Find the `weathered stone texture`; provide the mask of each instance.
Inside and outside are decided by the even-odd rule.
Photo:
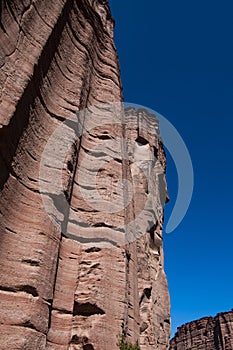
[[[166,198],[165,167],[165,156],[158,132],[158,124],[155,118],[144,111],[129,110],[124,114],[121,103],[122,97],[118,61],[113,42],[113,21],[106,1],[87,0],[21,1],[5,0],[1,4],[0,47],[0,217],[0,349],[56,350],[79,349],[112,350],[117,349],[117,335],[124,332],[131,343],[139,340],[142,349],[167,349],[169,334],[169,299],[163,265],[162,233],[163,205]],[[41,165],[46,147],[54,132],[60,128],[64,131],[61,137],[73,140],[61,170],[55,166],[63,155],[59,138],[55,139],[47,165],[48,179],[41,172]],[[64,211],[56,207],[57,200],[51,193],[62,173],[63,190],[69,205]],[[76,116],[77,112],[92,105],[108,104],[100,123],[95,124],[97,112],[86,113],[84,120]],[[92,188],[93,170],[97,172],[96,181],[97,192],[105,201],[104,210],[98,210],[85,197],[85,193],[94,198],[96,191]],[[126,184],[122,194],[117,187],[120,179],[127,179],[132,184],[132,188]],[[79,138],[71,125],[74,121],[85,130]],[[114,200],[120,209],[112,213],[106,209]],[[46,203],[54,204],[51,212],[45,211]],[[48,186],[42,192],[41,184]],[[112,144],[103,144],[111,140]]]
[[[233,350],[233,311],[229,311],[231,312],[220,313],[213,317],[206,317],[186,324],[178,328],[177,332],[173,338],[170,343],[170,350]]]

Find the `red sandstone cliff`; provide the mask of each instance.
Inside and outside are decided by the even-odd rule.
[[[165,157],[158,133],[158,124],[154,117],[143,111],[128,110],[125,114],[120,103],[122,98],[117,55],[113,42],[113,21],[106,1],[94,0],[78,0],[23,1],[7,0],[1,2],[0,47],[0,203],[0,350],[79,349],[112,350],[117,349],[117,334],[126,334],[128,342],[139,341],[142,350],[153,349],[167,349],[169,336],[169,298],[163,266],[162,231],[164,195],[166,191],[165,176]],[[103,209],[95,209],[95,189],[90,185],[95,171],[97,175],[97,191],[105,202]],[[111,212],[104,207],[115,200],[122,210]],[[127,179],[130,185],[126,183],[121,196],[117,187],[119,179]],[[46,154],[46,148],[57,129],[62,131],[61,135],[52,139],[50,153]],[[70,141],[65,160],[61,144],[66,140]],[[92,106],[105,103],[104,112],[91,110]],[[76,116],[77,112],[87,107],[91,109],[82,120],[82,115]],[[57,179],[62,178],[63,193],[57,193]],[[58,197],[64,194],[68,205],[62,208]],[[64,165],[61,170],[57,165],[61,159]],[[71,125],[76,119],[78,131]],[[111,139],[111,144],[102,145]],[[144,164],[146,158],[150,165]]]
[[[186,324],[178,328],[177,332],[173,338],[170,343],[170,350],[233,350],[233,311],[229,311],[231,312],[220,313],[213,317],[206,317]]]

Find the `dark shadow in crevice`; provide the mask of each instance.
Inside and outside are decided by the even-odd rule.
[[[83,350],[94,350],[94,348],[92,344],[87,344],[83,345]]]
[[[141,146],[149,144],[148,143],[148,141],[144,138],[140,136],[138,136],[138,137],[135,141]]]
[[[214,328],[214,341],[215,349],[224,349],[222,334],[220,324],[218,320],[217,321]]]
[[[83,303],[79,303],[75,301],[74,304],[73,311],[73,315],[76,316],[86,316],[86,317],[98,314],[98,315],[102,315],[106,313],[99,307],[95,304],[89,303],[90,302]]]

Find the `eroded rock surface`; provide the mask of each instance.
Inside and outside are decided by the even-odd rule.
[[[79,349],[112,350],[117,349],[117,335],[124,333],[130,342],[139,341],[142,350],[151,349],[167,349],[169,336],[169,299],[166,279],[163,268],[162,230],[163,216],[163,205],[166,199],[165,156],[158,131],[158,123],[154,116],[143,110],[124,109],[121,103],[122,99],[118,62],[113,41],[113,21],[106,1],[85,0],[17,1],[10,0],[1,2],[0,51],[0,191],[0,349],[56,350]],[[85,109],[85,114],[76,114]]]
[[[206,317],[186,324],[178,328],[177,332],[173,338],[170,343],[170,350],[213,350],[229,350],[233,349],[233,311],[229,311],[231,312],[220,313],[213,317]]]

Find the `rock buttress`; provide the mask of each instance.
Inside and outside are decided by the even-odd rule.
[[[173,338],[170,343],[170,350],[184,350],[191,349],[206,350],[229,350],[233,349],[233,311],[229,311],[231,312],[220,313],[213,317],[207,317],[196,320],[188,323],[178,328],[177,332]]]
[[[164,198],[160,198],[160,188],[164,188],[165,157],[158,133],[158,127],[154,117],[145,112],[123,111],[118,62],[113,41],[113,22],[107,2],[86,0],[26,1],[18,2],[9,0],[1,2],[0,45],[0,80],[1,84],[0,99],[0,260],[0,349],[56,350],[67,349],[117,349],[117,335],[125,334],[128,341],[134,342],[138,339],[142,349],[167,349],[169,333],[169,300],[163,266],[162,229]],[[62,170],[55,166],[63,155],[59,138],[52,139],[53,148],[45,165],[47,179],[41,168],[46,148],[56,130],[63,130],[63,139],[71,139]],[[97,191],[104,202],[104,208],[95,208],[95,200],[90,203],[84,194],[93,199],[92,190],[93,168],[96,175]],[[60,177],[68,206],[64,205],[46,184],[55,187]],[[126,184],[122,195],[118,191],[118,179],[128,179],[133,189]],[[115,200],[120,209],[112,212],[105,208]],[[149,168],[140,157],[140,151],[149,157]],[[77,117],[77,111],[91,108],[84,116]],[[91,111],[92,106],[106,104],[97,111]],[[138,170],[137,161],[143,167],[146,177]],[[143,209],[148,196],[150,206]],[[77,129],[72,127],[73,120],[77,120]],[[92,125],[103,113],[104,108],[104,117]],[[153,212],[153,218],[148,219],[149,212]],[[113,143],[104,145],[109,139]],[[141,210],[145,215],[140,218]]]

